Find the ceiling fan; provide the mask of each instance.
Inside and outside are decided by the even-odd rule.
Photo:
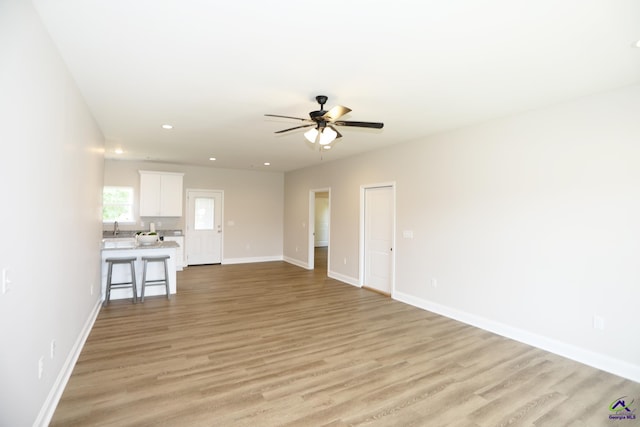
[[[339,118],[353,110],[349,108],[338,105],[327,111],[323,108],[329,98],[324,95],[318,95],[315,99],[320,105],[320,109],[309,113],[309,118],[302,118],[289,116],[270,114],[265,114],[265,116],[291,119],[303,121],[305,124],[274,132],[278,134],[302,128],[313,127],[309,131],[305,132],[304,136],[310,143],[318,143],[321,150],[331,148],[331,143],[336,139],[342,136],[335,127],[338,126],[357,127],[372,128],[379,129],[383,128],[383,123],[377,122],[368,122],[339,120]]]

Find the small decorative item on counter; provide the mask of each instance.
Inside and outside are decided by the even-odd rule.
[[[156,232],[137,232],[136,235],[136,241],[141,245],[150,245],[156,243],[158,240],[158,236]]]

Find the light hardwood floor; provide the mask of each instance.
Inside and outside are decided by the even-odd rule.
[[[466,325],[326,277],[326,267],[320,259],[316,271],[307,271],[283,262],[222,266],[190,267],[178,273],[178,293],[168,301],[161,297],[147,298],[143,304],[115,300],[100,313],[51,422],[53,426],[345,426],[349,425],[402,426],[637,426],[637,421],[609,421],[609,404],[618,397],[627,396],[640,404],[640,385],[511,340]]]

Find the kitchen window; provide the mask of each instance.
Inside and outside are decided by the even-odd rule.
[[[134,223],[133,205],[134,201],[133,192],[133,187],[119,187],[105,186],[103,189],[103,221],[104,223],[117,221],[123,223]]]

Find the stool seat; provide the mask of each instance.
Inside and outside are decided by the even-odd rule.
[[[145,290],[147,286],[165,286],[166,294],[168,300],[170,298],[169,279],[167,261],[171,257],[168,255],[162,255],[158,256],[144,256],[140,259],[143,261],[143,274],[141,296],[141,301],[144,302]],[[156,279],[147,279],[147,269],[148,263],[152,263],[155,262],[162,262],[164,267],[164,277]]]
[[[138,257],[114,257],[105,259],[105,261],[108,265],[108,270],[106,288],[106,294],[104,303],[104,307],[109,304],[111,291],[114,288],[118,289],[123,288],[131,288],[133,295],[132,302],[137,303],[137,290],[136,286],[135,263]],[[116,283],[112,282],[112,278],[113,266],[120,264],[130,264],[130,281],[126,282],[118,282]]]

